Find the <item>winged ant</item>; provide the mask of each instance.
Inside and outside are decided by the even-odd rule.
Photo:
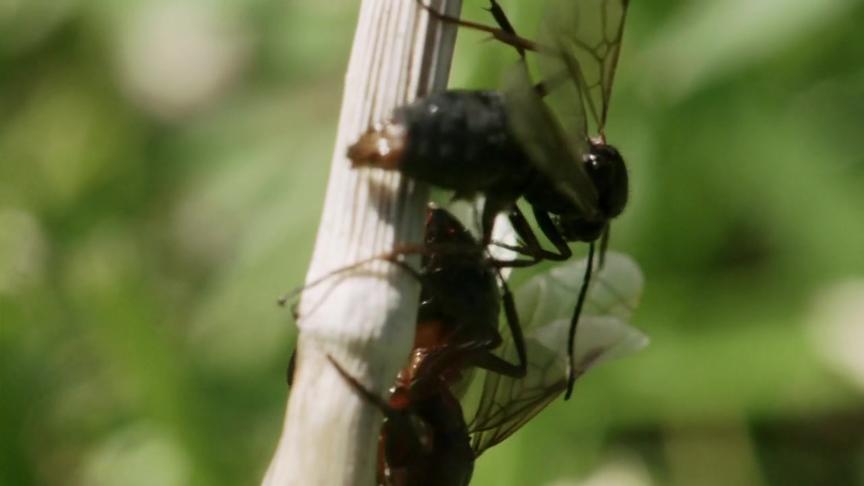
[[[462,378],[463,371],[476,368],[516,379],[524,378],[527,368],[522,334],[512,295],[498,268],[491,264],[485,250],[456,217],[445,210],[430,205],[426,218],[424,242],[422,248],[401,248],[387,257],[417,278],[422,284],[416,326],[415,341],[407,364],[399,374],[389,400],[385,401],[363,386],[332,359],[334,366],[357,391],[380,409],[386,417],[380,440],[379,483],[389,485],[467,485],[473,471],[474,453],[469,444],[470,439],[458,399],[453,394],[450,387]],[[491,352],[503,342],[498,329],[502,306],[515,352],[515,362],[505,360]],[[419,272],[395,258],[414,251],[422,254],[422,267]],[[357,267],[353,265],[337,272]]]
[[[433,339],[424,338],[421,329],[431,323],[418,319],[418,338],[408,364],[399,375],[389,400],[385,401],[353,377],[331,358],[331,362],[357,393],[382,411],[386,418],[379,440],[379,484],[388,486],[421,485],[464,486],[470,481],[474,461],[487,449],[508,438],[567,388],[567,367],[562,348],[569,322],[567,318],[574,296],[572,285],[573,277],[582,273],[587,260],[569,263],[533,278],[516,292],[517,307],[531,311],[523,346],[527,346],[529,360],[525,376],[487,371],[480,399],[470,424],[466,424],[463,409],[453,389],[466,369],[465,362],[456,359],[463,346],[436,333]],[[576,352],[577,377],[604,361],[634,352],[647,344],[647,337],[627,324],[638,302],[642,286],[642,276],[633,260],[614,252],[592,286]],[[505,341],[502,351],[507,357],[520,354],[514,333],[511,341]]]
[[[562,261],[572,257],[568,242],[588,242],[588,262],[568,335],[569,377],[565,400],[571,396],[576,373],[573,352],[576,330],[592,272],[596,240],[601,239],[600,263],[602,267],[609,236],[609,222],[623,211],[628,197],[628,174],[621,155],[605,138],[605,124],[629,0],[554,0],[545,24],[551,41],[543,44],[519,37],[500,5],[492,0],[490,10],[499,27],[469,22],[443,14],[417,0],[431,15],[439,20],[492,34],[494,38],[515,48],[522,59],[508,75],[502,91],[451,90],[431,95],[396,109],[390,120],[370,130],[347,150],[354,167],[375,167],[399,171],[424,182],[455,191],[456,198],[480,194],[486,197],[481,220],[483,246],[490,243],[494,217],[505,210],[522,243],[508,248],[531,259],[511,261],[508,266],[527,266],[543,260]],[[525,59],[526,51],[538,52],[549,76],[537,85],[531,83]],[[556,249],[544,249],[516,202],[521,196],[529,203],[540,230]],[[569,102],[551,107],[542,99],[557,92],[570,94]],[[597,137],[588,136],[588,115],[595,125]]]

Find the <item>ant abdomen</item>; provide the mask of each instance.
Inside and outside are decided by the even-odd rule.
[[[367,166],[400,171],[404,174],[434,185],[451,189],[461,196],[493,190],[506,192],[509,186],[514,191],[526,184],[534,170],[514,136],[510,133],[507,113],[501,93],[493,91],[452,90],[432,94],[395,110],[390,121],[370,130],[348,149],[348,155],[355,167]]]

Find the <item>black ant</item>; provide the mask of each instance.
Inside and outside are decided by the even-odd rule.
[[[502,266],[527,266],[543,260],[564,261],[573,255],[567,243],[579,241],[589,243],[586,270],[568,337],[569,375],[566,399],[571,396],[574,379],[573,347],[579,317],[592,274],[596,240],[601,239],[600,265],[608,242],[610,220],[622,213],[628,198],[628,174],[620,153],[605,141],[605,124],[629,0],[557,0],[550,11],[558,14],[579,8],[581,16],[602,25],[587,25],[583,22],[565,23],[550,15],[549,29],[553,42],[546,46],[519,36],[496,0],[491,0],[491,12],[499,27],[467,22],[441,13],[416,0],[438,20],[485,32],[516,49],[523,59],[509,76],[502,91],[451,90],[433,94],[395,110],[390,120],[370,130],[347,150],[354,167],[373,167],[399,171],[424,182],[455,191],[456,197],[486,196],[481,218],[482,246],[490,244],[494,217],[505,210],[522,244],[507,247],[531,259],[498,264]],[[524,58],[526,51],[538,52],[554,69],[548,80],[535,85],[530,80]],[[547,94],[568,89],[572,98],[567,106],[555,106],[566,113],[569,123],[566,127],[543,100]],[[555,251],[544,249],[516,202],[521,196],[530,204],[539,229],[555,247]],[[592,138],[588,133],[588,116],[594,122],[598,135]]]

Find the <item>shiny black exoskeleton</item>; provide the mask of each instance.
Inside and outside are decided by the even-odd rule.
[[[369,131],[347,150],[354,167],[365,166],[396,170],[422,181],[455,191],[457,197],[481,193],[486,199],[481,221],[483,245],[490,243],[495,215],[506,210],[522,244],[512,249],[529,258],[496,263],[501,266],[527,266],[543,260],[564,261],[572,255],[568,242],[589,242],[589,261],[571,325],[569,350],[570,374],[566,398],[570,397],[574,380],[573,345],[579,316],[591,275],[596,241],[601,238],[601,264],[609,232],[609,222],[623,211],[630,191],[625,163],[616,148],[605,143],[604,128],[629,0],[597,0],[590,2],[558,0],[549,12],[575,14],[574,23],[550,17],[556,46],[543,46],[519,36],[496,1],[491,0],[491,11],[498,28],[461,20],[435,11],[418,0],[430,14],[441,20],[492,34],[497,39],[514,47],[523,58],[528,50],[550,57],[557,70],[553,77],[532,87],[523,62],[524,76],[500,93],[487,91],[451,91],[429,96],[395,110],[392,119]],[[576,89],[568,115],[581,119],[574,133],[565,133],[565,128],[540,98],[563,86]],[[522,196],[529,202],[538,225],[555,249],[544,249],[516,202]],[[588,116],[592,117],[600,136],[594,140],[587,134]],[[587,17],[602,25],[585,26],[578,23]],[[596,73],[597,79],[588,79],[587,73]]]
[[[538,259],[565,260],[570,254],[565,244],[558,245],[558,241],[594,241],[600,236],[609,221],[622,212],[628,197],[628,183],[626,167],[618,151],[611,145],[592,143],[582,163],[598,194],[596,211],[587,213],[554,187],[558,182],[538,169],[523,149],[523,143],[510,128],[508,111],[502,93],[495,91],[452,90],[430,95],[395,110],[392,119],[382,126],[367,133],[349,149],[349,155],[355,166],[369,166],[398,170],[411,177],[455,192],[457,197],[469,197],[479,193],[487,197],[482,218],[483,238],[487,244],[491,238],[492,223],[496,214],[502,211],[515,210],[511,217],[519,235],[527,242],[537,239],[526,234],[530,230],[514,203],[522,196],[531,204],[539,219],[548,220],[550,224],[540,227],[559,250],[559,254],[543,251],[539,246],[523,247],[523,253]],[[389,147],[384,155],[381,147]]]
[[[415,347],[423,348],[448,346],[459,350],[460,359],[470,366],[480,366],[496,372],[513,376],[524,374],[524,352],[518,366],[499,359],[488,351],[500,345],[501,339],[498,329],[500,310],[502,301],[510,330],[521,346],[521,333],[514,305],[507,286],[502,279],[503,295],[499,289],[497,270],[489,264],[484,249],[458,219],[446,210],[431,206],[427,211],[424,242],[425,251],[422,261],[422,270],[419,276],[422,285],[417,319],[418,336],[430,336],[429,329],[435,329],[436,338],[430,341],[416,340]]]
[[[535,212],[544,211],[550,215],[556,230],[565,241],[591,242],[597,240],[605,230],[610,220],[621,214],[626,204],[629,193],[628,175],[625,164],[618,151],[613,146],[605,144],[591,144],[589,153],[583,162],[586,172],[597,191],[597,217],[587,216],[568,198],[560,194],[549,182],[547,178],[540,177],[524,192],[524,197],[534,208]],[[538,221],[544,219],[544,215],[537,215]]]
[[[471,196],[477,193],[492,194],[507,194],[513,199],[519,196],[533,177],[534,171],[517,141],[509,132],[506,110],[500,92],[452,90],[433,94],[395,110],[392,122],[405,127],[406,141],[401,158],[400,170],[411,177],[454,190],[460,196]]]

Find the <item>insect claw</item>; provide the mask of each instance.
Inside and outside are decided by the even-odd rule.
[[[567,378],[567,385],[566,390],[564,396],[564,400],[567,401],[571,398],[574,388],[576,377],[574,366],[571,358],[569,361],[568,367]]]

